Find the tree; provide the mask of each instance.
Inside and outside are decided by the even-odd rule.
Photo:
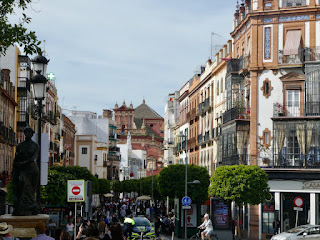
[[[222,166],[216,169],[212,176],[210,180],[210,186],[208,191],[210,196],[220,197],[226,200],[234,201],[239,208],[238,219],[240,219],[240,209],[243,204],[247,204],[256,205],[264,202],[268,199],[270,195],[268,183],[268,176],[266,172],[261,169],[257,166],[237,165],[233,165],[231,166]],[[240,234],[240,221],[238,221],[238,231]],[[241,234],[240,237],[241,240]]]
[[[171,165],[165,168],[159,173],[157,181],[159,191],[162,196],[168,196],[171,198],[177,197],[182,199],[185,195],[185,165],[177,164],[179,165]],[[206,168],[194,165],[188,165],[188,177],[187,181],[192,182],[195,180],[199,180],[201,184],[188,184],[188,195],[192,200],[196,202],[200,202],[206,200],[208,196],[209,176],[208,172]]]
[[[109,181],[106,179],[98,179],[99,191],[98,193],[101,194],[105,194],[110,192],[110,181]]]
[[[37,37],[34,31],[29,31],[25,28],[25,24],[29,24],[31,22],[31,18],[26,15],[25,12],[28,7],[28,5],[32,3],[32,0],[21,0],[17,1],[11,0],[10,1],[4,0],[0,0],[0,53],[5,55],[7,48],[15,43],[19,43],[20,47],[24,47],[24,52],[27,54],[37,53],[41,53],[41,50],[39,46],[41,43],[41,41],[38,41]],[[19,23],[13,24],[9,23],[8,17],[15,14],[20,11],[22,16]]]
[[[68,167],[60,166],[56,166],[51,168],[53,170],[57,170],[58,172],[67,173],[73,175],[75,180],[82,179],[86,180],[87,181],[92,181],[93,190],[93,194],[99,193],[99,185],[97,177],[94,176],[86,167],[74,166],[66,166]]]
[[[122,185],[120,181],[118,180],[113,180],[110,182],[110,186],[111,190],[112,190],[117,193],[118,193],[122,192],[122,188],[121,184]]]

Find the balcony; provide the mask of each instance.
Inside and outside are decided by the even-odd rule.
[[[204,135],[200,134],[198,136],[198,145],[202,144],[204,140],[203,136]]]
[[[18,77],[18,91],[22,91],[25,90],[30,91],[30,80],[28,78],[24,77]]]
[[[121,158],[120,155],[108,154],[107,155],[107,159],[113,161],[120,161]]]
[[[196,118],[197,114],[196,108],[192,108],[194,109],[191,109],[190,115],[190,119],[192,119]]]
[[[6,143],[10,145],[14,145],[16,144],[15,139],[15,134],[14,130],[10,127],[10,128],[5,127],[3,123],[4,122],[0,122],[0,142],[2,143]]]
[[[241,154],[243,155],[238,155],[228,156],[222,157],[222,162],[219,163],[220,167],[222,165],[238,165],[242,164],[247,165],[248,159],[249,159],[247,154]],[[242,162],[240,159],[241,156]],[[240,163],[241,162],[243,163]]]
[[[109,140],[116,141],[120,139],[120,135],[119,134],[111,133],[109,135]]]
[[[228,61],[227,64],[227,74],[232,73],[238,73],[239,69],[239,61],[240,63],[239,59],[232,59]]]
[[[56,117],[56,116],[53,111],[49,111],[43,114],[43,119],[46,120],[54,125],[56,125],[57,122]]]
[[[280,7],[293,7],[306,6],[306,0],[282,0],[282,6]]]
[[[315,116],[320,116],[320,102],[309,102],[305,103],[305,109],[301,108],[299,102],[298,102],[294,104],[288,104],[282,105],[284,104],[274,103],[273,106],[273,117],[296,117]]]
[[[244,107],[237,106],[229,110],[224,113],[223,114],[223,124],[224,124],[231,121],[235,119],[250,119],[250,114],[249,110],[248,110]]]
[[[293,65],[302,64],[304,61],[304,51],[303,49],[299,49],[298,54],[294,55],[283,55],[283,51],[281,50],[279,50],[278,59],[280,65]]]
[[[320,46],[316,46],[318,47],[305,48],[305,62],[314,61],[320,61]]]
[[[120,148],[115,146],[113,147],[111,147],[109,148],[109,152],[120,152]]]
[[[240,57],[239,60],[239,70],[243,72],[244,72],[248,71],[250,62],[250,55],[244,55]]]
[[[30,118],[29,114],[25,111],[17,111],[18,113],[18,118],[17,125],[20,129],[26,127],[28,124],[29,126],[29,118]]]
[[[204,143],[208,143],[210,140],[210,135],[209,131],[206,131],[204,137]]]

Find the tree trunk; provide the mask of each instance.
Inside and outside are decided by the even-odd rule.
[[[241,214],[240,215],[241,211],[241,204],[239,204],[238,207],[238,215],[237,220],[238,218],[237,225],[237,231],[238,239],[240,240],[242,239],[241,234],[241,229],[240,225],[241,217],[240,218]]]

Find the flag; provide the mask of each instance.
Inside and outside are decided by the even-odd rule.
[[[172,97],[171,99],[170,97],[170,101],[174,101],[176,99]]]

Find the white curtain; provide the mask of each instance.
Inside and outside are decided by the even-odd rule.
[[[242,157],[244,152],[244,149],[247,143],[249,134],[248,131],[237,131],[237,148],[239,155],[240,164],[244,164],[243,161]]]
[[[303,124],[296,124],[296,132],[297,138],[301,152],[305,155],[306,154],[305,147],[305,125]]]
[[[280,166],[281,164],[281,152],[284,144],[285,136],[285,125],[281,125],[279,126],[278,127],[278,128],[276,132],[276,139],[278,147],[278,158],[276,164],[276,166]]]
[[[313,123],[309,122],[307,124],[307,132],[306,147],[306,155],[310,154],[309,153],[310,148],[312,139],[313,127]]]

